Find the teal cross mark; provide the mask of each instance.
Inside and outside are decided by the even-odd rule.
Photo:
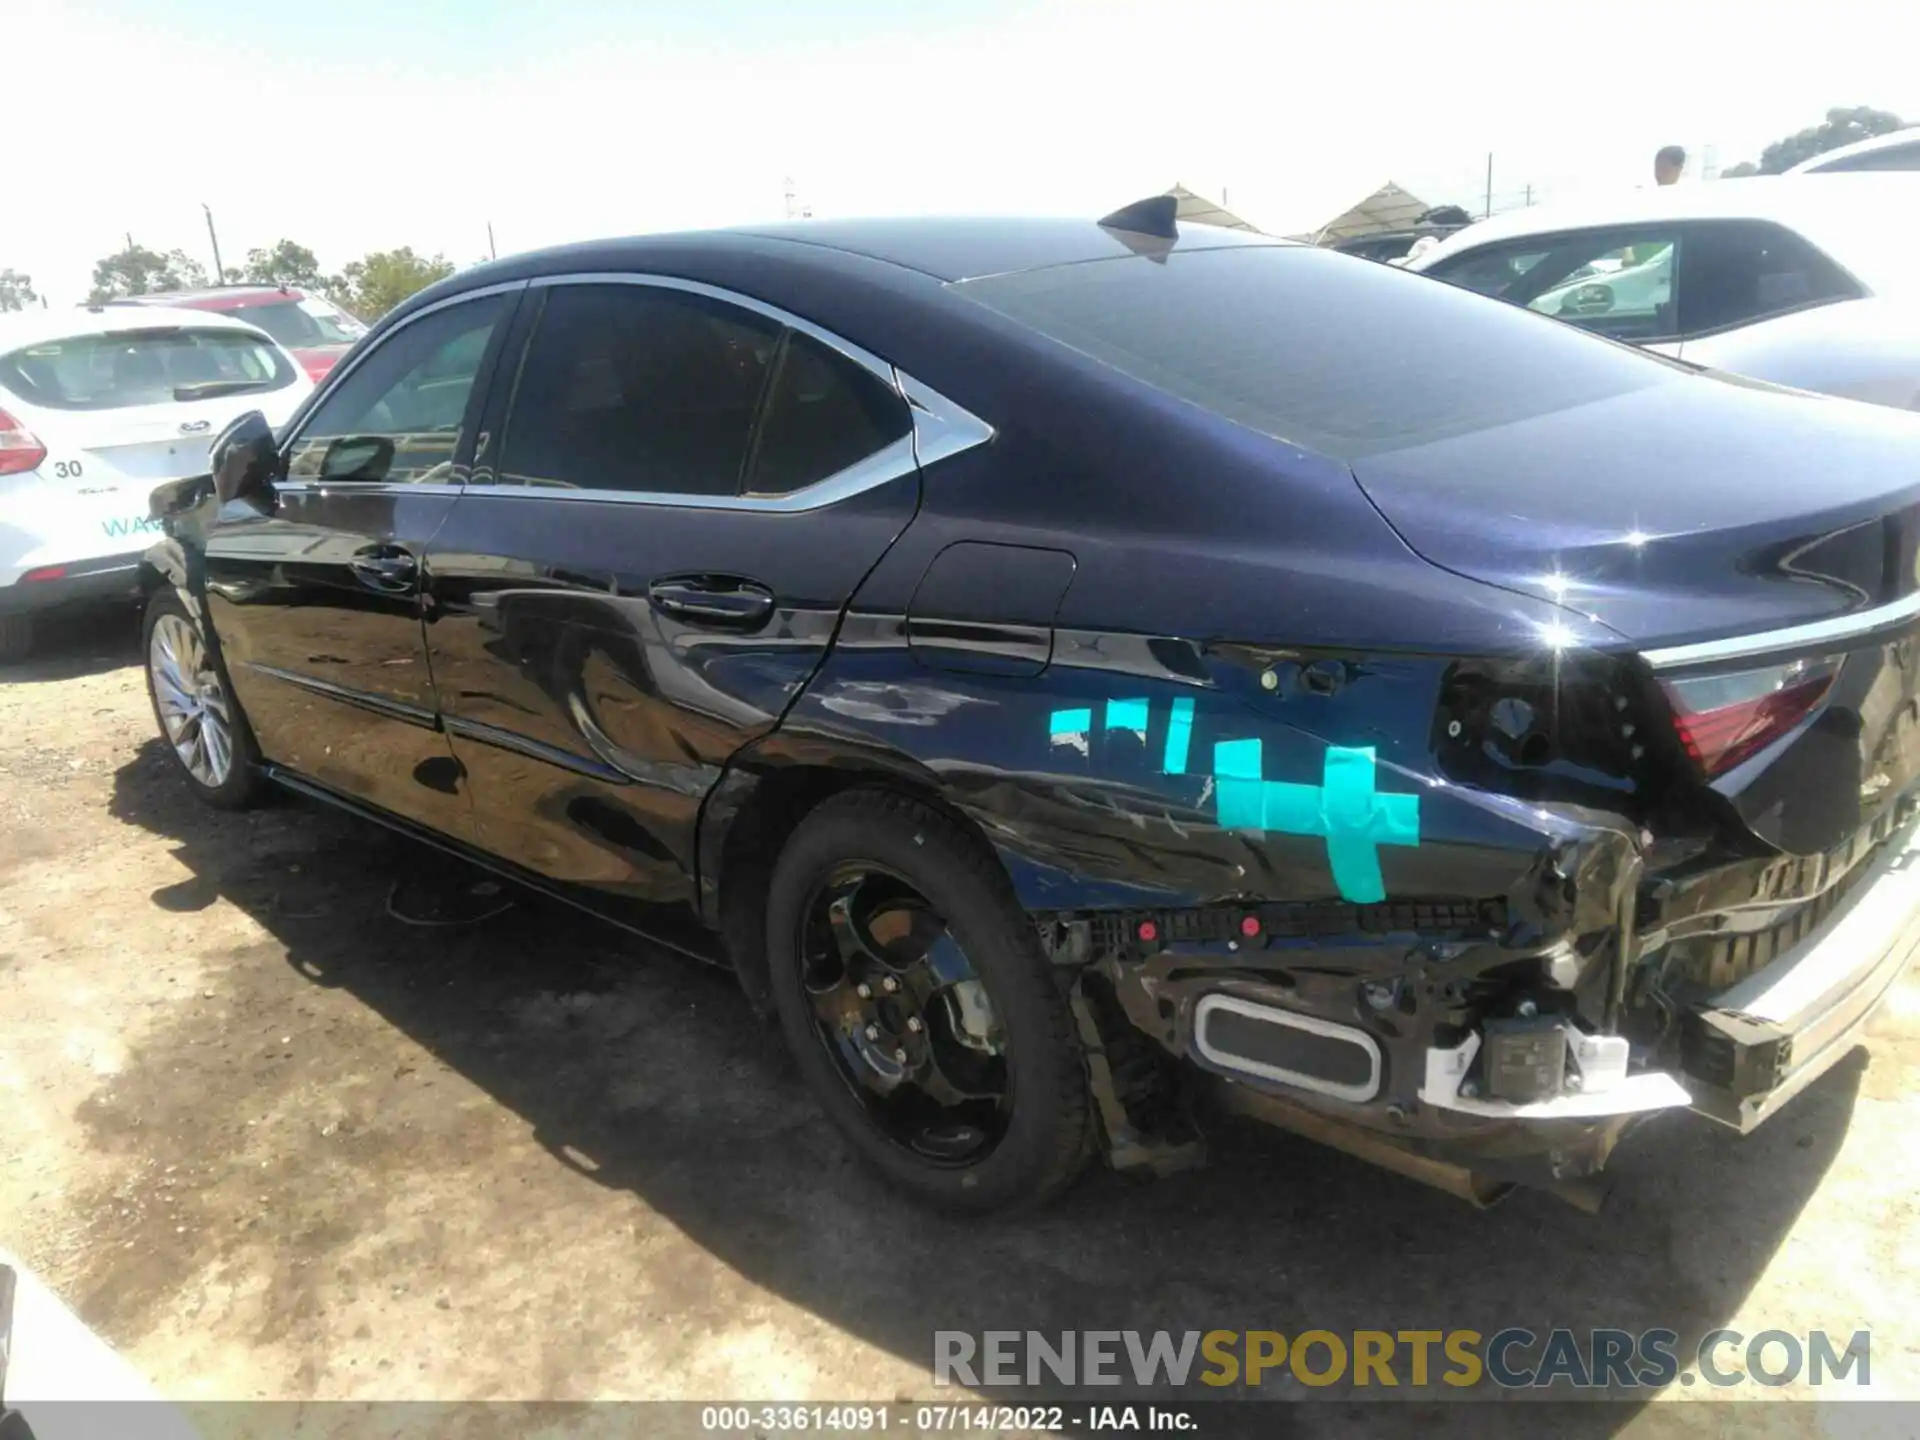
[[[1377,766],[1374,748],[1327,747],[1321,786],[1262,780],[1261,741],[1256,738],[1215,743],[1214,756],[1219,824],[1226,829],[1247,829],[1324,837],[1331,871],[1342,898],[1359,905],[1384,901],[1385,889],[1377,849],[1382,844],[1419,845],[1419,796],[1410,794],[1381,794],[1374,788]]]

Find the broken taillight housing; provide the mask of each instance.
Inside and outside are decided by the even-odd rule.
[[[1673,709],[1675,729],[1684,748],[1709,777],[1723,774],[1787,733],[1814,711],[1830,690],[1841,668],[1839,657],[1826,657],[1728,673],[1660,681]]]

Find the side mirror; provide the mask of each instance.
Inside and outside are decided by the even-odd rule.
[[[388,477],[396,452],[395,441],[385,436],[345,436],[329,441],[321,461],[320,478],[324,481],[379,483]]]
[[[150,518],[163,521],[182,515],[195,508],[210,492],[210,482],[207,476],[196,476],[162,483],[150,492],[149,507]]]
[[[278,474],[279,456],[272,429],[261,412],[253,411],[242,415],[221,432],[212,445],[210,460],[215,492],[221,504],[268,488]]]

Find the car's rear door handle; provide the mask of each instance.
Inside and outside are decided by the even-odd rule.
[[[359,580],[371,588],[389,593],[405,592],[413,588],[418,576],[418,562],[410,552],[399,546],[386,545],[369,547],[355,553],[349,561],[349,567]]]
[[[748,579],[727,576],[684,576],[658,580],[649,585],[649,601],[662,614],[688,623],[731,628],[752,628],[764,622],[775,609],[775,597],[768,588]]]

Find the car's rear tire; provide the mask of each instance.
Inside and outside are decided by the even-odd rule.
[[[175,591],[162,587],[149,601],[142,630],[148,695],[162,740],[193,793],[204,803],[223,810],[241,810],[257,800],[265,783],[251,729],[196,621]]]
[[[33,617],[28,613],[0,614],[0,663],[13,663],[26,659],[32,650],[34,635]]]
[[[982,1213],[1036,1206],[1060,1193],[1080,1171],[1091,1147],[1085,1068],[1069,1007],[1004,872],[989,849],[937,810],[896,792],[864,788],[826,800],[797,826],[774,869],[768,897],[768,979],[781,1028],[807,1085],[858,1154],[893,1184],[927,1205],[954,1212]]]

